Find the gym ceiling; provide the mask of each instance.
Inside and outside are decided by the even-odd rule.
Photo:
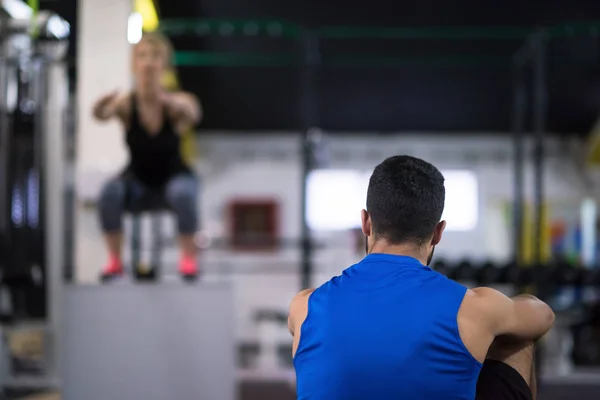
[[[526,42],[521,36],[490,40],[478,39],[443,40],[436,39],[326,39],[319,44],[323,60],[330,54],[351,55],[354,65],[323,65],[314,70],[311,104],[315,110],[311,123],[327,130],[349,132],[371,131],[506,132],[510,130],[513,95],[512,55]],[[177,18],[275,19],[312,28],[331,26],[410,27],[429,27],[450,29],[469,27],[505,27],[523,31],[544,26],[567,26],[564,34],[550,40],[547,49],[548,114],[547,131],[566,134],[588,134],[600,113],[600,42],[594,29],[584,34],[570,34],[570,25],[576,32],[578,24],[600,22],[600,2],[585,0],[541,0],[531,1],[507,0],[500,2],[425,0],[402,2],[387,0],[252,0],[156,0],[161,20]],[[301,103],[307,87],[300,68],[292,66],[220,66],[204,67],[186,66],[178,69],[182,85],[201,96],[206,112],[205,129],[275,130],[299,130],[305,125],[306,104]],[[258,38],[183,35],[172,38],[177,50],[225,52],[275,52],[299,47],[289,39],[264,37]],[[63,8],[61,13],[68,18],[76,14],[70,11],[75,0],[41,0],[41,8]],[[394,64],[356,65],[356,59],[387,59],[391,58],[403,60]]]

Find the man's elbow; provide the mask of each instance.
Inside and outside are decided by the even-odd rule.
[[[547,306],[546,317],[546,324],[548,329],[546,330],[548,331],[552,328],[555,322],[556,317],[554,312],[550,306]]]
[[[535,340],[539,340],[544,336],[551,330],[554,325],[555,319],[555,314],[553,310],[546,304],[544,308],[541,312],[538,317],[538,332],[536,336]]]

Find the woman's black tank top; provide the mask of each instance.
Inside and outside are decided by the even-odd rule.
[[[137,179],[146,186],[156,187],[165,185],[169,179],[178,174],[184,173],[191,174],[190,170],[183,161],[180,150],[180,137],[175,130],[166,110],[163,111],[163,125],[157,134],[151,135],[141,123],[135,95],[132,99],[129,128],[126,133],[126,141],[130,155],[130,162],[123,175]]]

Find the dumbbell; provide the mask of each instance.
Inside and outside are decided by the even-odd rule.
[[[517,267],[516,278],[515,283],[520,286],[539,285],[545,285],[543,284],[551,283],[550,280],[552,269],[546,266],[542,265],[533,265],[531,266]]]
[[[437,272],[445,276],[449,276],[450,270],[445,260],[441,259],[435,261],[432,266],[432,269]]]
[[[520,267],[517,273],[516,279],[515,281],[517,285],[522,286],[526,286],[531,285],[536,282],[536,267],[531,266],[529,267]]]
[[[550,269],[551,267],[549,281],[552,283],[559,285],[579,285],[583,282],[584,276],[584,271],[581,267],[575,266],[568,264],[565,260],[561,260],[549,266]]]
[[[501,283],[500,281],[502,276],[505,272],[502,267],[495,264],[489,261],[487,261],[480,267],[476,270],[476,274],[475,279],[478,284],[485,286],[493,284]]]
[[[600,267],[596,267],[588,270],[585,270],[582,274],[582,284],[588,286],[593,286],[600,287]]]
[[[499,278],[499,283],[510,284],[517,284],[519,279],[519,274],[521,273],[522,267],[519,266],[517,262],[513,260],[505,265]]]
[[[471,281],[475,280],[477,273],[476,269],[473,266],[468,260],[462,260],[456,267],[451,270],[450,274],[450,278],[456,281]]]

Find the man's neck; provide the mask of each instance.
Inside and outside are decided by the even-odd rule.
[[[378,254],[387,254],[394,255],[411,257],[416,259],[424,265],[426,265],[428,256],[427,251],[421,247],[415,245],[403,244],[394,245],[381,241],[377,241],[369,250],[369,254],[377,253]]]

